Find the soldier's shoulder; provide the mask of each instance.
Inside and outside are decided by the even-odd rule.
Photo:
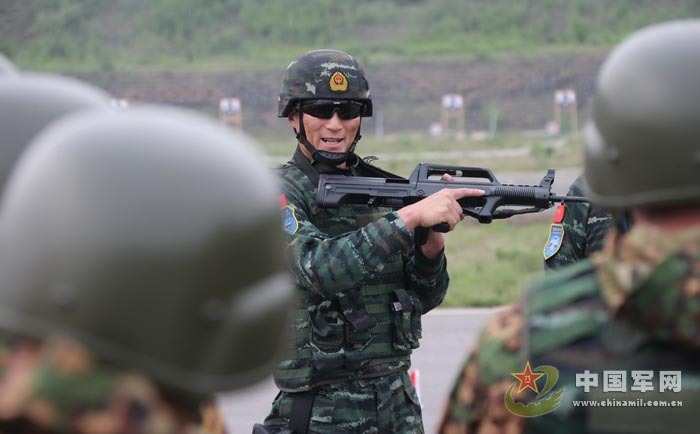
[[[597,286],[596,268],[590,260],[585,259],[550,272],[532,282],[527,288],[525,294],[528,307],[527,313],[545,311],[573,301],[581,296],[590,296],[598,293]]]
[[[585,195],[586,189],[586,183],[584,177],[581,175],[579,175],[570,186],[568,193],[568,195],[582,196]]]
[[[377,177],[386,178],[393,178],[391,179],[401,178],[400,176],[381,168],[373,163],[379,159],[373,156],[358,159],[358,162],[356,170],[359,176]]]
[[[529,286],[525,293],[525,319],[530,354],[535,356],[567,346],[583,339],[595,336],[610,319],[609,314],[601,294],[601,287],[596,267],[590,260],[583,260],[574,264],[552,272]]]
[[[276,171],[280,177],[285,178],[297,176],[299,174],[301,174],[301,170],[291,161],[286,161],[288,162],[283,163],[276,167]]]
[[[313,214],[316,208],[315,201],[315,187],[304,173],[295,165],[292,163],[287,167],[279,171],[283,171],[280,175],[280,188],[281,192],[280,201],[280,205],[284,213],[289,215],[289,211],[284,210],[289,207],[293,208],[298,212],[302,212],[309,216]],[[288,221],[293,222],[293,220]]]
[[[126,426],[125,413],[118,410],[126,406],[140,409],[139,427],[145,427],[157,422],[172,432],[177,428],[176,419],[170,416],[173,411],[166,411],[157,386],[149,379],[137,374],[123,372],[98,362],[89,351],[72,341],[61,338],[42,341],[36,348],[19,345],[5,356],[16,362],[15,369],[3,373],[2,380],[13,387],[2,392],[9,410],[0,417],[2,421],[25,420],[30,426],[42,426],[52,432],[65,432],[64,427],[86,427],[98,418],[109,426]],[[40,416],[47,413],[53,415],[48,420]],[[32,378],[31,382],[17,380],[21,378]],[[41,414],[33,410],[41,406]],[[169,425],[162,425],[167,420]]]
[[[281,184],[282,192],[287,195],[298,196],[304,196],[313,187],[308,179],[301,169],[292,162],[287,162],[278,167],[277,171]]]
[[[576,220],[581,220],[581,223],[585,226],[586,221],[590,208],[590,204],[586,202],[575,202],[571,203],[567,203],[566,206],[567,210],[565,219],[565,223],[569,222],[570,223]],[[567,194],[569,196],[586,196],[587,187],[584,177],[580,176],[571,184]]]
[[[473,355],[473,360],[478,368],[480,381],[486,384],[492,384],[509,377],[511,373],[518,369],[524,344],[524,334],[525,318],[522,304],[514,304],[497,311],[488,322],[481,334]]]

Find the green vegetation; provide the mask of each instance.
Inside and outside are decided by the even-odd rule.
[[[549,223],[544,221],[526,223],[510,220],[495,222],[489,225],[464,223],[457,227],[447,238],[446,253],[451,280],[449,291],[442,306],[446,307],[467,306],[492,306],[516,301],[527,283],[543,271],[542,249],[548,234]]]
[[[332,46],[349,50],[367,63],[445,57],[487,57],[505,53],[531,53],[552,50],[608,47],[633,30],[650,23],[674,18],[698,16],[700,5],[696,0],[626,0],[604,1],[578,0],[302,0],[153,0],[4,0],[0,6],[0,51],[6,52],[19,63],[32,68],[69,70],[156,69],[244,69],[275,68],[296,54],[317,46]]]
[[[383,168],[403,176],[408,176],[419,162],[430,162],[454,165],[489,167],[496,173],[507,171],[543,171],[548,168],[581,167],[581,136],[555,137],[526,137],[521,133],[511,133],[484,140],[433,138],[418,134],[409,134],[386,136],[381,139],[371,135],[366,136],[359,142],[357,151],[362,156],[379,156],[378,164]],[[284,140],[262,136],[256,136],[271,164],[281,163],[288,160],[293,150],[293,146],[288,138]],[[508,155],[513,150],[517,155]],[[498,154],[503,150],[506,155]]]

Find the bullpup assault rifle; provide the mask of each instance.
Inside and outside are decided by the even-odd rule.
[[[556,172],[551,168],[538,185],[516,185],[500,183],[489,169],[483,168],[451,166],[426,163],[420,163],[408,179],[402,178],[356,177],[340,175],[320,175],[316,201],[321,208],[333,208],[346,204],[359,204],[396,209],[409,205],[445,188],[471,188],[483,190],[485,195],[477,197],[467,197],[458,200],[465,215],[475,218],[480,223],[489,223],[494,219],[503,219],[518,215],[543,211],[558,202],[589,202],[585,197],[555,195],[551,191]],[[435,225],[432,229],[439,232],[448,232],[449,226],[445,223]],[[441,177],[446,174],[458,178],[453,181],[442,180]]]

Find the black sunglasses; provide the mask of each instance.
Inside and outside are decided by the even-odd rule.
[[[349,100],[315,100],[302,102],[300,107],[302,112],[321,119],[328,119],[332,118],[333,114],[337,113],[340,119],[345,120],[349,120],[358,117],[362,114],[364,107],[364,103],[359,101]]]

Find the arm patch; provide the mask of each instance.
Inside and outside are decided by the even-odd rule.
[[[282,210],[282,224],[284,231],[290,235],[294,235],[298,231],[299,227],[299,223],[294,210],[293,206],[287,204]]]
[[[562,244],[564,236],[564,226],[561,224],[551,224],[550,229],[549,236],[547,242],[544,247],[543,251],[544,259],[546,260],[550,258],[556,254],[559,250]]]

